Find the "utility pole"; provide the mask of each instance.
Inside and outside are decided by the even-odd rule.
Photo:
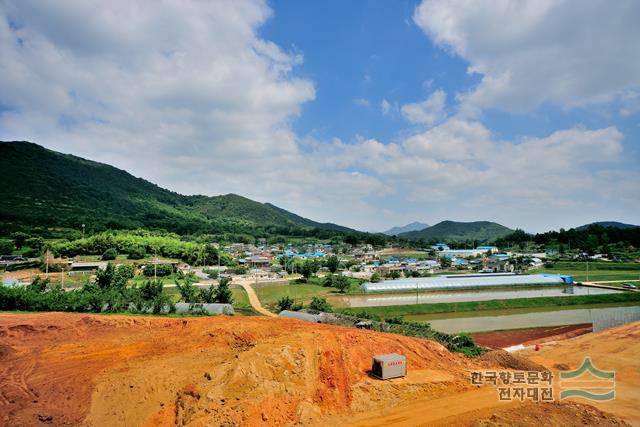
[[[158,282],[157,281],[157,249],[154,248],[154,281]]]
[[[419,304],[418,290],[419,290],[418,286],[418,282],[416,282],[416,304]]]
[[[82,227],[82,237],[84,240],[85,234],[85,225],[83,222]]]
[[[589,279],[589,256],[587,252],[586,267],[586,280],[588,283]]]

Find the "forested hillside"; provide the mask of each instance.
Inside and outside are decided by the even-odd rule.
[[[133,229],[140,228],[171,231],[180,234],[249,234],[255,237],[264,237],[274,235],[297,236],[329,236],[338,233],[355,231],[332,224],[322,224],[301,217],[269,204],[264,204],[233,194],[212,197],[204,196],[186,196],[167,190],[112,166],[49,150],[30,142],[0,142],[0,162],[3,178],[0,188],[0,218],[5,232],[38,228],[45,229],[58,228],[80,230],[82,224],[86,224],[87,230],[98,231],[109,229]]]

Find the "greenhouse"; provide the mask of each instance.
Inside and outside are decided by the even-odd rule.
[[[361,286],[362,290],[366,293],[373,292],[401,292],[423,290],[458,289],[503,286],[534,285],[548,285],[573,284],[573,278],[569,276],[546,274],[522,275],[509,274],[495,275],[455,275],[425,278],[409,278],[386,281],[378,283],[366,283]]]

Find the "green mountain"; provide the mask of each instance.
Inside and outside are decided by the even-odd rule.
[[[63,228],[79,230],[82,224],[86,224],[87,230],[124,229],[142,228],[171,231],[180,234],[250,234],[256,237],[275,235],[325,237],[338,233],[355,231],[335,224],[322,224],[299,216],[270,204],[264,204],[233,194],[210,197],[206,196],[186,196],[167,190],[112,166],[53,151],[29,142],[0,142],[0,168],[3,178],[0,187],[0,222],[3,226],[3,233],[26,228]]]
[[[398,237],[410,240],[418,240],[422,239],[427,241],[436,240],[446,242],[450,242],[472,240],[476,240],[480,242],[489,242],[513,232],[514,231],[502,225],[492,222],[485,221],[465,222],[443,221],[425,229],[418,231],[414,231],[400,234]]]
[[[595,222],[577,227],[576,226],[576,230],[580,231],[587,230],[589,227],[594,226],[606,227],[622,229],[631,229],[640,227],[640,226],[636,225],[623,223],[614,221],[598,221],[600,222]]]
[[[418,222],[413,222],[404,226],[396,226],[389,229],[382,233],[391,236],[396,236],[400,234],[415,231],[419,231],[429,227],[429,225],[424,223]]]

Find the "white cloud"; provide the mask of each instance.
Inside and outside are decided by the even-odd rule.
[[[0,2],[0,116],[0,139],[31,140],[54,149],[109,163],[179,192],[211,194],[234,192],[262,201],[270,201],[310,218],[364,228],[381,228],[394,219],[389,211],[394,209],[397,220],[496,219],[509,225],[554,224],[566,226],[566,218],[579,218],[585,207],[596,203],[613,218],[625,219],[620,214],[639,210],[640,177],[635,173],[625,175],[615,167],[626,156],[621,147],[622,134],[615,128],[592,129],[574,128],[551,133],[548,137],[503,141],[477,120],[445,116],[446,94],[437,90],[425,101],[402,107],[384,98],[379,105],[384,115],[404,114],[410,121],[434,127],[412,134],[403,134],[391,143],[359,137],[351,144],[335,139],[331,141],[299,140],[291,126],[304,104],[315,99],[314,82],[296,77],[295,70],[304,59],[300,52],[287,50],[259,36],[259,29],[272,13],[265,3],[259,0],[203,2],[167,1],[150,6],[144,1],[112,2],[59,0],[54,3],[24,0]],[[487,59],[490,55],[468,40],[468,34],[458,28],[458,14],[444,15],[446,25],[438,28],[438,41],[454,47],[459,55],[470,58],[487,79],[499,76]],[[519,95],[522,65],[517,61],[512,80],[506,81],[504,92],[486,92],[484,80],[476,92],[495,102]],[[564,92],[537,88],[524,104],[564,98]],[[632,110],[637,103],[637,90],[629,89],[622,107]],[[542,64],[536,72],[552,80],[556,78]],[[512,60],[507,54],[498,56],[496,69]],[[460,15],[473,22],[464,8]],[[603,86],[615,84],[607,78]]]
[[[424,101],[416,103],[405,104],[401,107],[401,111],[405,118],[412,123],[419,124],[431,125],[446,118],[445,106],[446,102],[446,93],[442,90],[436,90]]]
[[[640,203],[634,195],[640,192],[640,174],[615,172],[624,155],[621,132],[614,127],[595,129],[574,128],[556,131],[543,138],[528,138],[512,141],[500,140],[480,122],[452,117],[436,127],[411,135],[397,143],[384,144],[372,138],[349,145],[340,141],[314,146],[314,154],[316,158],[339,159],[339,168],[354,168],[377,179],[382,184],[376,190],[380,199],[402,199],[402,219],[421,218],[432,220],[449,219],[469,220],[490,219],[536,231],[542,231],[549,227],[568,227],[568,218],[577,221],[574,225],[592,220],[596,211],[605,217],[623,217],[632,209],[640,209]],[[612,204],[611,199],[626,201]]]
[[[370,106],[370,101],[366,99],[362,98],[358,98],[353,100],[354,104],[358,105],[359,106],[369,108]]]
[[[388,100],[384,99],[381,102],[381,108],[383,115],[387,115],[391,112],[392,108],[392,105]]]
[[[482,78],[478,86],[460,97],[464,109],[474,110],[491,107],[513,112],[524,112],[544,103],[551,103],[567,108],[611,101],[630,89],[640,87],[640,43],[634,42],[640,39],[640,3],[632,0],[611,1],[598,0],[579,2],[543,0],[518,1],[462,0],[424,0],[415,11],[414,20],[434,41],[470,63],[469,72],[481,74]]]

